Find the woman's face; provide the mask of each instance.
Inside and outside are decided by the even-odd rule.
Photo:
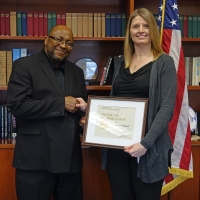
[[[147,45],[151,43],[151,40],[149,32],[149,27],[147,23],[144,18],[138,15],[134,18],[133,19],[131,23],[130,30],[130,36],[135,45]]]

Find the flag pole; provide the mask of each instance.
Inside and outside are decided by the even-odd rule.
[[[162,8],[163,6],[162,11],[162,16],[161,25],[160,38],[160,44],[162,44],[163,28],[164,26],[164,21],[165,13],[164,15],[165,11],[166,0],[163,0],[162,3],[163,3]]]

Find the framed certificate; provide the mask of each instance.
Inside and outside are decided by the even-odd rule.
[[[132,144],[140,142],[142,137],[144,136],[146,121],[147,109],[148,103],[148,99],[143,98],[127,98],[115,97],[93,96],[88,96],[88,108],[86,112],[86,123],[84,129],[82,143],[83,145],[92,146],[96,146],[114,148],[119,148],[123,149],[124,146],[128,146]]]

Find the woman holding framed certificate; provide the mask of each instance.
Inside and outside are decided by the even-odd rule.
[[[173,59],[168,55],[164,53],[160,44],[158,27],[153,15],[149,10],[142,8],[134,11],[130,17],[127,26],[124,48],[124,56],[119,57],[116,63],[111,92],[111,96],[117,97],[148,98],[148,106],[145,135],[140,142],[124,147],[124,150],[111,148],[108,148],[104,156],[104,167],[107,171],[114,200],[156,200],[160,199],[161,190],[164,178],[168,173],[168,167],[170,166],[171,154],[173,150],[172,144],[168,134],[168,125],[173,115],[173,111],[175,102],[177,85],[176,80],[176,71]]]

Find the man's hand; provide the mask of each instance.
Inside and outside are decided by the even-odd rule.
[[[85,112],[87,107],[87,103],[81,98],[76,98],[79,102],[80,103],[76,104],[76,107]]]
[[[85,116],[83,117],[79,120],[79,125],[83,128],[86,123],[86,117]]]
[[[124,151],[128,153],[133,157],[139,157],[145,154],[147,150],[144,146],[139,143],[135,143],[137,144],[134,144],[130,146],[124,147]]]
[[[79,104],[79,100],[75,98],[70,96],[66,96],[65,99],[65,110],[66,110],[72,113],[75,113],[77,110],[76,104]]]

